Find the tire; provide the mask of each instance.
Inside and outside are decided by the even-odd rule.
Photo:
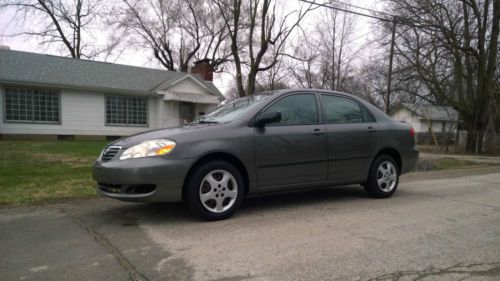
[[[375,198],[387,198],[393,195],[397,188],[399,181],[399,177],[400,173],[397,165],[393,158],[387,155],[381,155],[374,161],[370,169],[368,181],[364,186],[369,195]]]
[[[228,162],[217,160],[213,161],[207,162],[196,168],[196,170],[191,174],[186,186],[186,202],[192,212],[198,217],[204,220],[211,221],[226,219],[233,215],[243,200],[244,194],[244,184],[242,176],[238,169]]]

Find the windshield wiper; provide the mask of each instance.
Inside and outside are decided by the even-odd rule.
[[[219,123],[216,121],[204,120],[200,120],[196,123],[205,124],[210,124]]]

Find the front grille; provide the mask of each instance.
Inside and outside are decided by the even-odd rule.
[[[104,162],[109,161],[114,158],[121,148],[120,146],[107,146],[103,151],[101,155],[101,160]]]
[[[103,191],[109,193],[131,194],[145,194],[153,192],[156,188],[156,185],[152,184],[148,184],[128,185],[116,184],[102,183],[98,183],[99,188]]]

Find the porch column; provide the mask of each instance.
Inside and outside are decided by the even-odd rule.
[[[156,128],[163,128],[164,126],[163,122],[162,122],[164,111],[164,102],[162,97],[157,97],[156,99],[157,107],[156,124]]]

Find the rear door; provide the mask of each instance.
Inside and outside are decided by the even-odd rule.
[[[255,148],[257,179],[257,186],[265,187],[325,181],[327,177],[327,144],[326,129],[324,125],[320,123],[320,113],[316,93],[295,93],[280,98],[262,111],[265,112],[281,112],[282,118],[281,122],[268,124],[263,128],[255,128]]]
[[[327,129],[328,149],[328,180],[344,182],[353,181],[364,178],[367,174],[372,156],[376,153],[377,143],[377,125],[374,118],[371,114],[362,104],[355,100],[346,96],[331,94],[321,94],[321,100],[323,107],[325,124]]]

